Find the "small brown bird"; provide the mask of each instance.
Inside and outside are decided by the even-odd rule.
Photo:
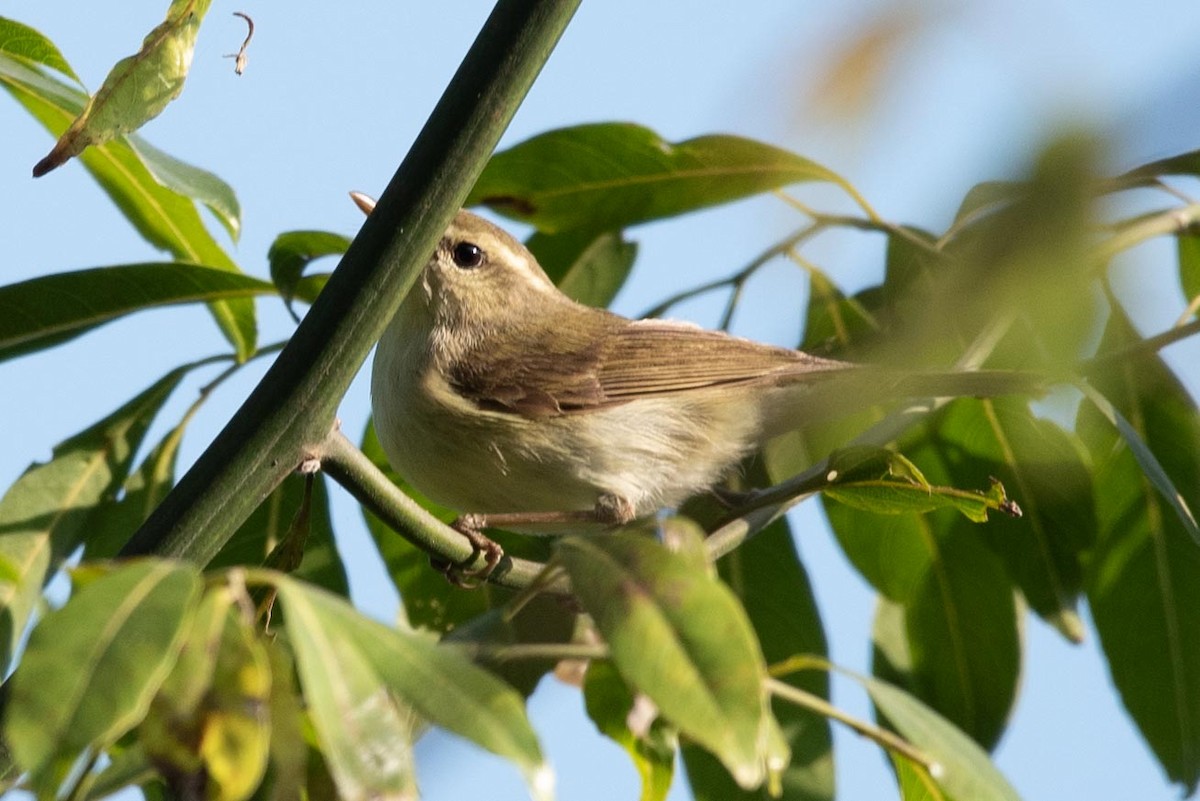
[[[846,385],[848,394],[882,387],[891,398],[915,394],[903,384],[912,383],[919,394],[977,394],[967,381],[966,392],[921,392],[920,386],[987,374],[959,373],[918,376],[912,382],[895,373],[872,377],[868,369],[677,322],[631,319],[574,302],[558,290],[523,244],[482,217],[460,211],[379,343],[373,366],[372,403],[378,437],[393,467],[427,497],[465,514],[455,525],[487,552],[489,566],[500,557],[499,547],[479,533],[485,523],[532,533],[550,533],[585,524],[619,525],[673,506],[721,481],[747,454],[772,437],[805,424],[818,385],[840,376],[858,375]]]

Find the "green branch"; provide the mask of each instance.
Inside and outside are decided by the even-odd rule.
[[[443,522],[403,492],[358,448],[338,431],[334,430],[311,456],[320,462],[320,468],[386,524],[410,542],[440,560],[469,569],[483,567],[483,557],[476,553],[466,537]],[[515,588],[523,588],[531,585],[545,567],[540,563],[506,556],[488,577],[492,583]]]
[[[149,553],[186,558],[201,563],[211,558],[274,487],[327,437],[338,403],[458,209],[578,5],[579,0],[500,0],[399,169],[293,338],[239,410],[121,552],[124,556]]]

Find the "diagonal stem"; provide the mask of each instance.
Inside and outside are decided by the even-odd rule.
[[[282,353],[228,424],[122,550],[123,556],[151,553],[207,562],[274,487],[320,443],[332,427],[336,406],[395,311],[468,191],[579,4],[579,0],[500,0],[402,164],[324,289]]]

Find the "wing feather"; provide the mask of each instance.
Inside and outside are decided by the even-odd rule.
[[[459,394],[484,408],[535,417],[560,415],[624,403],[637,399],[724,385],[755,384],[771,385],[798,380],[803,376],[840,370],[848,364],[819,358],[800,352],[758,343],[684,323],[654,320],[632,321],[604,312],[578,318],[570,331],[542,329],[498,332],[449,369],[451,384]],[[497,339],[518,336],[527,344],[519,358],[493,346]]]

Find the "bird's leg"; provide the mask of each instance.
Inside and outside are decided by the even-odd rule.
[[[476,570],[466,570],[444,562],[434,562],[434,566],[443,572],[453,584],[463,587],[477,587],[494,571],[504,554],[502,546],[482,533],[486,527],[508,528],[526,525],[553,525],[579,523],[598,523],[608,526],[618,526],[631,522],[635,516],[633,504],[626,498],[612,494],[604,494],[599,497],[593,509],[545,512],[526,512],[462,515],[451,523],[451,527],[466,537],[476,552],[484,554],[485,564]]]

